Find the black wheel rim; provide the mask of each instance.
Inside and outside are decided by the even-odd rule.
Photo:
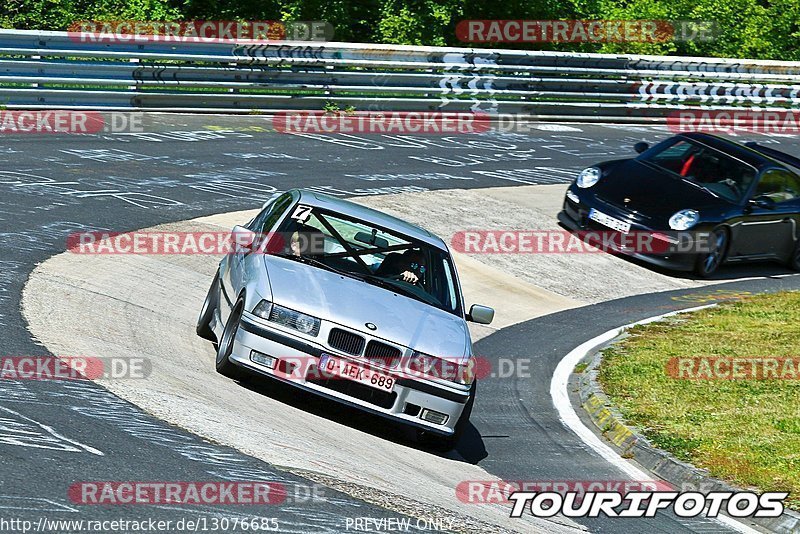
[[[229,357],[232,352],[235,336],[238,329],[239,319],[239,311],[234,311],[230,318],[228,323],[225,328],[222,341],[220,344],[217,356],[217,363],[221,363]]]
[[[718,267],[724,252],[726,233],[722,230],[716,230],[714,233],[713,248],[707,255],[703,263],[705,272],[709,273],[714,271]]]
[[[214,302],[215,300],[216,277],[210,288],[204,301],[200,314],[198,321],[198,326],[207,326],[210,330],[211,318],[209,314],[209,310]]]
[[[211,297],[210,293],[208,294],[206,298],[202,307],[200,315],[200,321],[202,322],[205,318],[207,316],[208,310],[210,306],[210,301]]]

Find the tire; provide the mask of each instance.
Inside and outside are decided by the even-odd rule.
[[[789,259],[788,263],[788,267],[796,271],[800,271],[800,239],[798,239],[794,250],[791,257]]]
[[[237,301],[225,326],[222,337],[217,348],[216,363],[216,368],[217,372],[229,378],[237,380],[242,379],[246,373],[237,365],[229,361],[229,357],[232,352],[235,339],[244,307],[244,303],[242,299]]]
[[[418,431],[418,440],[421,444],[442,452],[448,452],[456,447],[468,425],[475,399],[477,386],[477,381],[474,381],[471,388],[470,396],[454,429],[454,433],[448,436],[443,436],[423,431]]]
[[[724,227],[720,227],[713,230],[711,234],[712,238],[711,240],[712,250],[706,253],[698,254],[695,265],[695,273],[702,278],[706,278],[714,274],[724,261],[729,243],[729,233]]]
[[[199,337],[216,343],[218,341],[211,327],[211,323],[213,316],[217,309],[219,297],[219,270],[217,272],[208,291],[196,325],[196,332]]]

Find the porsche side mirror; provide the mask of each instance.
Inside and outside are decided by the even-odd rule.
[[[763,195],[752,198],[749,201],[749,205],[755,207],[772,210],[776,209],[776,204],[775,200],[770,197]]]
[[[636,152],[640,154],[649,149],[649,144],[646,142],[637,142],[633,147]]]
[[[478,324],[489,324],[493,321],[495,310],[489,307],[475,304],[471,306],[470,310],[466,317],[467,320]]]

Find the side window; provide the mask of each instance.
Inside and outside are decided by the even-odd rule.
[[[261,244],[266,235],[274,226],[294,200],[292,193],[285,193],[276,199],[260,213],[249,225],[249,229],[255,232],[258,236],[256,242],[257,246]]]
[[[269,206],[268,211],[262,225],[256,228],[256,231],[263,233],[270,231],[284,214],[286,210],[293,202],[293,195],[290,193],[286,193],[279,197]]]
[[[452,267],[447,259],[443,259],[444,274],[446,279],[446,283],[442,289],[444,298],[439,300],[449,306],[450,310],[457,310],[456,285],[452,275]]]
[[[769,170],[764,173],[759,182],[756,188],[754,196],[763,196],[768,197],[778,203],[794,200],[800,197],[800,178],[795,174],[782,170]]]
[[[787,182],[786,193],[791,194],[793,199],[800,198],[800,177],[794,173],[788,175]]]
[[[249,222],[245,227],[255,232],[259,228],[263,227],[264,221],[274,205],[274,202],[257,214],[255,218]]]

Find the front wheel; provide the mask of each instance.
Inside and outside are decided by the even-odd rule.
[[[243,379],[244,373],[239,366],[229,361],[229,357],[232,353],[235,339],[239,326],[244,307],[244,302],[240,299],[236,304],[226,324],[219,344],[217,349],[216,362],[216,368],[217,372],[229,378],[236,379]]]
[[[196,332],[199,337],[213,342],[217,342],[216,336],[211,328],[211,322],[218,306],[219,294],[219,271],[217,271],[207,294],[196,325]]]
[[[452,450],[456,447],[468,425],[476,395],[477,381],[474,381],[472,385],[469,398],[459,419],[454,428],[454,433],[448,436],[442,436],[423,431],[418,431],[418,439],[421,444],[425,445],[437,450],[445,452]]]
[[[728,231],[724,228],[720,227],[712,231],[709,240],[709,250],[698,255],[695,266],[695,272],[701,277],[705,278],[711,276],[718,269],[725,259],[725,255],[728,244]]]
[[[790,268],[796,271],[800,271],[800,239],[798,239],[795,247],[791,257],[789,260],[788,264]]]

